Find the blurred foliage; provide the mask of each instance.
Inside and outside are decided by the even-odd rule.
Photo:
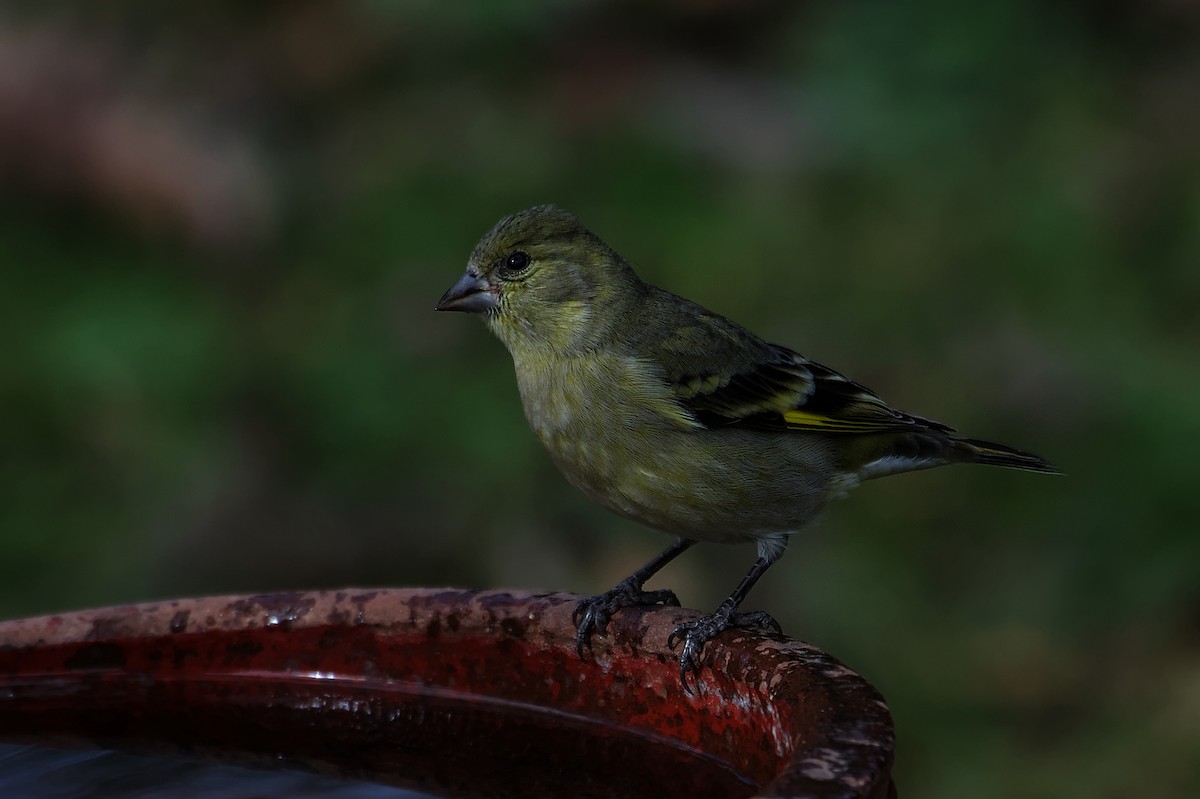
[[[159,3],[123,2],[0,5],[0,312],[7,345],[0,363],[0,612],[7,616],[176,595],[356,584],[514,586],[596,592],[610,586],[666,543],[593,507],[563,482],[525,427],[506,354],[476,320],[431,312],[480,235],[505,213],[550,200],[571,209],[652,279],[867,383],[900,406],[1045,455],[1069,472],[1059,480],[987,469],[949,469],[868,484],[800,537],[750,601],[854,666],[883,690],[897,719],[901,794],[928,797],[1108,797],[1200,795],[1200,543],[1194,445],[1200,438],[1200,14],[1191,3],[710,2],[387,2]],[[663,576],[690,605],[714,607],[754,557],[712,545],[691,553]]]

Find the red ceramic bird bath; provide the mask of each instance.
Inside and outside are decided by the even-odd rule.
[[[890,715],[878,692],[851,670],[807,644],[757,632],[728,632],[708,644],[694,695],[683,691],[675,656],[664,643],[674,626],[699,614],[674,607],[621,611],[584,662],[575,653],[574,595],[413,589],[335,591],[178,600],[0,622],[0,740],[209,757],[246,764],[296,768],[461,797],[656,797],[823,797],[884,799],[890,793],[893,734]]]

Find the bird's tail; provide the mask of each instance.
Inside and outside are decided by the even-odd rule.
[[[976,439],[954,438],[955,452],[960,456],[961,462],[983,464],[1049,474],[1063,474],[1061,470],[1040,457],[1002,444]]]

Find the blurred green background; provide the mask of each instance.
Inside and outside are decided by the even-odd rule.
[[[772,610],[788,632],[833,652],[878,685],[896,715],[900,795],[927,797],[1127,797],[1200,795],[1200,547],[1196,449],[1200,426],[1200,8],[1188,3],[721,2],[141,2],[0,4],[0,616],[181,595],[372,584],[547,588],[592,593],[608,588],[668,542],[589,504],[558,475],[525,426],[507,354],[476,319],[431,311],[480,237],[500,216],[539,202],[567,206],[654,282],[695,299],[871,386],[896,405],[1044,455],[1067,470],[1065,479],[986,469],[948,469],[869,483],[803,534],[746,605]],[[690,606],[712,609],[753,561],[752,549],[708,546],[689,553],[662,576]]]

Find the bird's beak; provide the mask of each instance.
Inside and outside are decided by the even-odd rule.
[[[435,307],[436,311],[459,311],[475,313],[482,313],[496,309],[498,305],[495,293],[491,291],[488,282],[469,270],[442,296]]]

